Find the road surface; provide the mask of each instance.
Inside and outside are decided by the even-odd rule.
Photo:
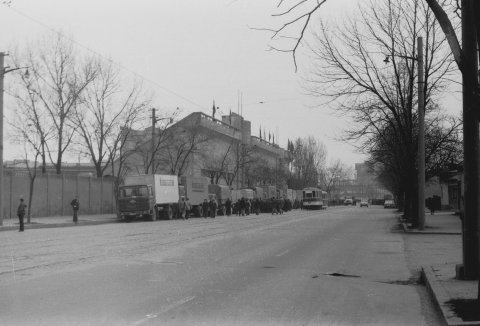
[[[319,211],[295,211],[280,215],[263,214],[240,217],[195,218],[187,220],[125,223],[91,226],[29,230],[23,233],[11,231],[1,233],[0,272],[0,324],[11,325],[437,325],[441,322],[436,315],[422,286],[416,284],[418,272],[409,269],[404,250],[404,240],[401,233],[391,231],[396,222],[393,210],[385,210],[381,207],[362,208],[349,206]]]

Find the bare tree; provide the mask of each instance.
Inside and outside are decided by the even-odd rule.
[[[103,176],[104,172],[118,157],[123,138],[122,130],[129,130],[138,123],[141,115],[149,105],[150,100],[144,93],[140,84],[127,85],[128,81],[122,80],[118,70],[110,63],[97,61],[95,77],[85,88],[78,103],[75,107],[70,118],[73,126],[75,126],[80,138],[78,146],[85,156],[89,157],[95,166],[97,177]]]
[[[346,166],[339,158],[333,161],[321,171],[321,177],[320,175],[321,182],[320,184],[323,190],[330,194],[335,192],[339,180],[344,180],[351,179],[352,173],[352,169]]]
[[[291,172],[290,179],[288,182],[289,187],[295,189],[300,189],[311,186],[315,187],[319,185],[319,178],[323,169],[324,171],[327,152],[324,144],[311,136],[308,137],[296,139],[290,146],[290,151],[292,151]]]
[[[221,179],[224,178],[227,173],[228,166],[231,164],[231,157],[233,153],[233,147],[234,145],[232,140],[229,144],[225,151],[219,155],[215,155],[205,158],[204,165],[204,169],[209,176],[211,184],[218,184]]]
[[[193,124],[178,126],[166,130],[165,140],[160,153],[159,164],[168,167],[169,173],[177,175],[184,175],[186,170],[189,166],[191,164],[190,159],[195,155],[202,157],[204,154],[201,150],[202,146],[201,145],[209,141],[209,136],[198,125],[191,123]]]
[[[44,156],[47,156],[55,167],[57,174],[61,173],[63,156],[71,144],[75,133],[76,126],[68,123],[70,118],[79,102],[80,96],[84,89],[95,77],[95,67],[91,59],[80,57],[74,48],[72,42],[58,33],[56,33],[34,44],[30,44],[23,53],[16,53],[15,57],[29,68],[30,76],[29,81],[23,81],[23,103],[30,103],[31,108],[35,105],[35,112],[39,114],[36,120],[37,131],[44,135],[42,145],[46,147],[42,154],[43,165],[45,165]],[[19,92],[17,98],[22,97]]]

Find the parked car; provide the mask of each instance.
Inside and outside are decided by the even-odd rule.
[[[350,198],[348,198],[344,200],[344,205],[353,205],[353,200]]]
[[[368,207],[368,205],[369,207],[368,202],[367,200],[362,200],[360,203],[360,207],[365,207],[363,206]]]
[[[395,208],[395,202],[392,200],[385,200],[384,205],[385,210],[387,208]]]

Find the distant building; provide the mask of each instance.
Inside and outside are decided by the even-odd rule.
[[[124,165],[127,174],[141,174],[147,172],[147,167],[151,160],[151,153],[155,152],[154,162],[156,173],[175,174],[199,176],[206,176],[212,178],[218,178],[218,184],[228,184],[235,188],[251,187],[266,182],[265,173],[260,173],[265,169],[272,171],[285,167],[287,152],[277,144],[252,135],[251,128],[251,122],[236,113],[222,116],[220,120],[200,112],[194,112],[164,130],[156,129],[154,141],[152,143],[152,129],[148,128],[142,131],[136,130],[129,131],[129,136],[124,147],[124,154],[129,153]],[[268,183],[278,182],[272,176]],[[191,151],[186,155],[187,149]]]
[[[383,200],[387,196],[392,196],[392,194],[387,190],[377,181],[374,173],[366,163],[355,163],[355,179],[348,179],[336,180],[333,189],[335,190],[329,195],[333,199],[344,199],[348,197],[354,198],[359,201],[362,198],[372,200]]]

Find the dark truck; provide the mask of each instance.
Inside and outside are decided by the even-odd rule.
[[[123,183],[119,188],[118,199],[118,209],[120,219],[126,221],[139,218],[147,218],[154,221],[162,217],[166,219],[172,219],[173,213],[178,205],[179,197],[178,178],[174,175],[163,175],[155,174],[153,175],[143,175],[125,176]]]

